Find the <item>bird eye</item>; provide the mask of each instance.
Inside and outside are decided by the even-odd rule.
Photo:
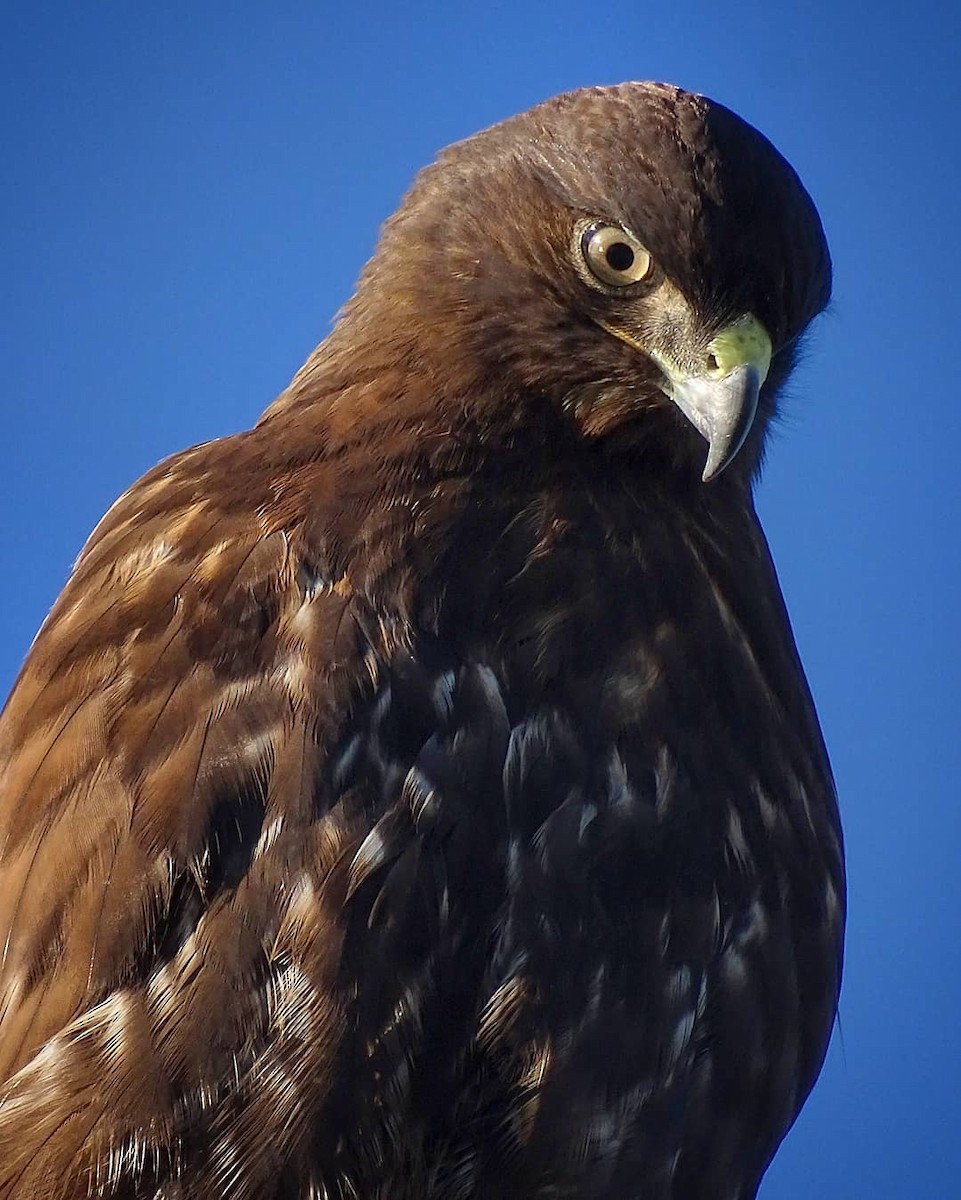
[[[593,223],[584,230],[580,241],[581,252],[591,273],[604,284],[614,287],[621,287],[640,282],[649,277],[654,266],[651,254],[629,233],[618,226],[597,223]]]

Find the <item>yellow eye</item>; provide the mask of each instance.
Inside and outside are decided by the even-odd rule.
[[[580,244],[582,255],[591,273],[604,284],[614,287],[621,287],[641,282],[650,276],[654,265],[652,257],[643,245],[632,235],[620,227],[597,222],[588,226],[582,234]]]

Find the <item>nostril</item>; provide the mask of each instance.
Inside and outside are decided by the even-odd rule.
[[[706,360],[708,371],[713,372],[719,369],[718,359],[714,353],[709,353]]]

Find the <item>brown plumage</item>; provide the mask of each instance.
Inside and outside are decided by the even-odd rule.
[[[722,107],[663,85],[635,84],[566,94],[442,153],[391,220],[338,325],[253,430],[177,454],[131,487],[99,524],[30,653],[0,726],[0,1198],[483,1200],[512,1198],[748,1200],[817,1075],[833,1020],[839,982],[844,895],[840,832],[828,762],[752,497],[752,480],[799,337],[829,297],[830,264],[818,217],[792,170],[762,137]]]

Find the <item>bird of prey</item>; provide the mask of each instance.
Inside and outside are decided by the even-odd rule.
[[[0,723],[0,1198],[7,1200],[749,1200],[817,1076],[837,1009],[844,910],[843,850],[830,767],[752,495],[768,431],[803,332],[829,299],[831,267],[819,217],[795,173],[765,138],[723,106],[666,85],[631,84],[566,93],[446,150],[413,183],[334,329],[253,429],[173,455],[120,497],[95,530],[29,654]]]

